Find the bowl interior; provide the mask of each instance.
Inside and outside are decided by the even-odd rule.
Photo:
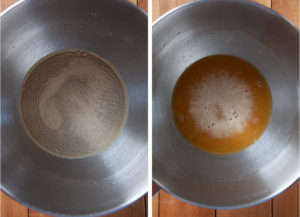
[[[1,15],[2,36],[1,63],[2,70],[1,75],[1,125],[2,129],[1,140],[2,145],[1,160],[2,189],[11,196],[26,205],[43,211],[52,215],[59,214],[71,215],[104,214],[120,208],[141,197],[147,190],[147,22],[147,16],[133,5],[125,1],[94,1],[68,0],[64,1],[56,0],[48,0],[42,1],[28,0],[23,2]],[[28,136],[22,126],[18,112],[18,96],[23,79],[27,71],[40,59],[50,53],[67,48],[81,49],[90,51],[108,60],[121,74],[128,92],[129,107],[128,118],[125,126],[115,142],[106,150],[89,158],[68,160],[48,154],[36,146]]]
[[[298,176],[298,89],[299,51],[298,30],[286,20],[277,14],[266,8],[250,2],[233,0],[227,1],[216,0],[208,1],[204,0],[185,5],[163,17],[153,26],[153,173],[155,181],[166,190],[178,197],[194,204],[215,208],[234,208],[248,206],[265,200],[277,194],[295,181]],[[176,126],[172,115],[171,98],[176,81],[184,70],[191,64],[201,58],[215,54],[227,54],[239,57],[253,64],[264,76],[271,89],[273,108],[270,122],[266,130],[256,143],[239,153],[226,155],[215,155],[200,151],[183,138]]]

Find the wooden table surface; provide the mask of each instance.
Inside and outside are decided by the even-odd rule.
[[[6,195],[5,193],[1,192],[1,217],[49,217],[49,216],[28,208],[15,201]],[[117,212],[104,216],[105,217],[147,217],[147,196],[140,199],[133,204]],[[147,12],[148,10],[148,0],[128,0]],[[18,1],[19,0],[1,0],[1,11],[5,10],[9,6]]]
[[[153,203],[152,207],[153,217],[299,217],[299,180],[283,193],[273,199],[259,205],[248,208],[236,210],[218,210],[202,208],[191,205],[181,201],[173,197],[164,191],[162,191],[153,198]],[[255,2],[265,5],[282,14],[299,27],[299,0],[255,0]],[[171,9],[180,5],[192,1],[190,0],[152,0],[152,6],[153,22],[160,16]]]

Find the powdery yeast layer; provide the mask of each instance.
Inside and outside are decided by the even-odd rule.
[[[88,51],[73,49],[60,51],[53,53],[39,61],[28,73],[24,81],[20,96],[20,113],[25,128],[28,134],[40,148],[56,156],[67,158],[80,158],[89,156],[97,153],[103,150],[107,147],[114,141],[121,131],[126,121],[128,113],[128,100],[126,88],[119,74],[113,66],[105,60]]]

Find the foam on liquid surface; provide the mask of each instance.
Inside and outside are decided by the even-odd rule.
[[[270,90],[264,78],[254,66],[247,62],[239,58],[227,55],[215,55],[199,60],[186,69],[177,82],[173,94],[172,105],[174,118],[177,126],[184,137],[198,148],[209,152],[221,154],[231,153],[239,151],[254,143],[261,135],[266,128],[270,118],[271,112],[272,102]]]
[[[249,89],[247,83],[234,76],[230,76],[227,72],[219,72],[221,73],[208,75],[203,81],[191,89],[191,97],[189,111],[194,118],[197,127],[211,135],[220,138],[232,136],[233,134],[242,132],[252,115],[252,108],[253,104],[252,93]]]

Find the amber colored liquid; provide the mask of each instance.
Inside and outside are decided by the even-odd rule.
[[[187,68],[179,78],[174,88],[172,100],[172,106],[174,119],[179,130],[188,141],[200,149],[215,154],[227,154],[237,152],[242,150],[254,143],[264,132],[269,122],[272,110],[272,99],[270,89],[265,79],[255,67],[249,63],[239,58],[228,55],[214,55],[198,60]],[[210,84],[215,86],[209,86]]]

